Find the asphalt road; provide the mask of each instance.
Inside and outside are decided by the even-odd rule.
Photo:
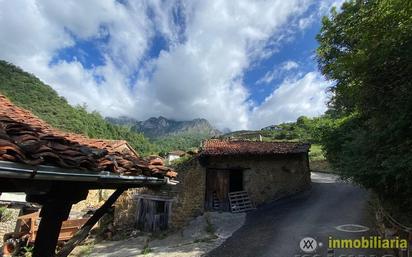
[[[333,255],[328,246],[328,238],[331,236],[336,239],[358,238],[364,236],[378,235],[373,229],[373,217],[368,208],[368,194],[365,190],[353,185],[337,181],[333,175],[314,173],[312,177],[312,189],[302,194],[267,205],[248,214],[247,219],[244,226],[233,234],[226,242],[208,254],[209,257],[282,257],[308,256],[346,256],[350,254],[357,256],[361,254],[368,256],[380,256],[383,255],[375,250],[343,249],[336,249]],[[315,239],[318,245],[315,251],[311,253],[304,253],[300,247],[300,241],[307,236]],[[339,230],[340,225],[352,224],[361,225],[372,229],[362,232],[354,232],[353,226],[343,227],[345,231]]]

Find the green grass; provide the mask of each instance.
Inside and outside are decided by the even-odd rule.
[[[321,161],[325,160],[325,157],[323,153],[322,146],[317,144],[312,144],[310,149],[309,156],[310,161]]]
[[[208,243],[212,242],[217,239],[218,239],[218,236],[216,235],[210,235],[210,236],[203,238],[199,238],[194,240],[193,243]]]
[[[333,170],[329,163],[326,159],[323,152],[322,147],[321,145],[316,144],[312,144],[310,149],[309,156],[310,167],[311,171],[328,173],[332,173],[336,174],[337,172]]]
[[[6,222],[12,219],[13,218],[13,214],[11,210],[7,209],[7,207],[0,207],[0,221],[2,222]]]
[[[69,256],[78,257],[87,257],[91,255],[93,251],[94,247],[94,243],[93,241],[84,244],[77,247],[77,251],[76,251],[69,255]]]
[[[153,250],[147,245],[146,244],[141,252],[142,255],[146,255],[152,252]]]

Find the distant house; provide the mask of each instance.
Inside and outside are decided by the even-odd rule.
[[[293,142],[274,142],[240,141],[212,139],[204,142],[201,151],[190,160],[182,164],[178,170],[179,174],[178,179],[180,183],[168,191],[138,191],[129,202],[128,207],[131,213],[139,214],[130,220],[128,225],[134,224],[146,229],[154,226],[144,223],[148,221],[161,220],[168,216],[169,223],[162,227],[180,227],[194,217],[200,215],[206,211],[241,211],[248,201],[255,207],[269,202],[310,188],[310,175],[308,159],[309,144]],[[153,212],[144,214],[141,210],[149,208],[146,206],[152,206]],[[130,201],[134,201],[134,207],[131,207]]]
[[[185,154],[186,156],[186,152],[178,150],[174,151],[172,151],[167,154],[166,159],[168,163],[170,163],[177,159],[178,159],[184,156]]]

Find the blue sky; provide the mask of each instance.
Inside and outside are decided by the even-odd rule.
[[[0,38],[0,58],[14,63],[31,72],[50,85],[73,105],[86,104],[90,111],[96,110],[104,116],[129,116],[140,120],[159,115],[178,120],[205,118],[218,128],[243,129],[255,129],[282,122],[294,120],[301,115],[318,116],[325,111],[328,98],[326,90],[330,84],[319,74],[314,57],[317,44],[315,37],[320,29],[322,16],[327,14],[332,6],[339,6],[342,1],[284,0],[261,1],[188,1],[180,0],[124,1],[104,0],[82,1],[70,0],[63,2],[48,0],[20,0],[16,1],[0,1],[0,33],[5,36]]]
[[[255,92],[251,97],[253,101],[260,103],[275,89],[279,86],[286,77],[292,74],[289,72],[282,72],[272,80],[269,86],[259,88],[256,88],[263,84],[258,81],[265,77],[268,71],[281,69],[282,65],[288,62],[296,63],[298,66],[291,67],[292,73],[297,71],[303,73],[315,70],[317,67],[314,55],[315,55],[318,44],[315,38],[321,27],[321,22],[317,18],[302,31],[297,31],[293,40],[281,44],[277,53],[268,58],[246,72],[244,80],[246,85],[250,88],[250,90]]]

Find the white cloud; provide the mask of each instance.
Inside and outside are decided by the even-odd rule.
[[[183,2],[178,0],[170,0],[166,1],[158,0],[152,0],[148,2],[149,10],[153,12],[153,20],[155,24],[156,29],[168,40],[170,45],[173,46],[177,45],[185,36],[185,21],[182,25],[175,19],[180,15],[185,15],[185,7]],[[185,18],[186,16],[182,17]]]
[[[269,120],[270,106],[287,110],[285,114],[273,113],[288,120],[299,112],[307,113],[307,109],[290,108],[298,99],[289,94],[298,94],[296,87],[311,91],[304,86],[322,80],[316,75],[308,75],[294,82],[286,81],[262,105],[251,110],[254,105],[249,101],[250,93],[242,82],[244,74],[251,65],[276,53],[280,43],[291,39],[290,21],[298,24],[312,0],[279,1],[250,1],[242,0],[231,2],[221,0],[203,1],[176,0],[172,1],[135,1],[93,0],[89,1],[69,0],[62,2],[50,0],[26,0],[0,1],[0,58],[14,63],[31,72],[50,85],[72,104],[87,104],[90,110],[97,110],[104,115],[126,115],[141,119],[156,115],[162,115],[177,119],[207,118],[219,128],[243,129],[265,123]],[[75,45],[78,40],[96,40],[104,61],[102,65],[87,68],[78,60],[59,60],[51,65],[53,58],[60,49]],[[147,53],[157,32],[167,40],[168,50],[161,52],[158,58],[148,58]],[[294,71],[300,67],[296,62],[288,61],[277,68],[283,72]],[[267,73],[266,83],[270,83],[276,75],[275,70]],[[137,81],[131,85],[129,76],[137,74]],[[294,92],[281,94],[285,87]],[[279,94],[288,96],[278,98]],[[301,86],[286,86],[294,84]]]
[[[295,69],[299,67],[299,64],[297,62],[289,60],[289,61],[284,62],[282,65],[282,69],[288,71],[293,70],[291,69]]]
[[[130,3],[122,4],[116,1],[108,0],[93,0],[89,1],[73,0],[67,0],[62,3],[58,1],[50,0],[43,0],[38,2],[38,8],[50,24],[55,24],[61,28],[67,30],[78,38],[84,40],[109,36],[107,44],[103,46],[105,50],[112,60],[128,72],[130,68],[135,68],[143,56],[148,47],[149,41],[153,34],[151,20],[147,17],[146,10],[147,6],[141,1],[131,1]]]
[[[310,26],[315,20],[315,15],[311,14],[313,15],[307,16],[309,17],[304,17],[300,19],[299,18],[298,25],[301,30],[304,30]]]
[[[128,77],[135,69],[144,56],[153,33],[152,25],[145,12],[146,7],[137,2],[130,4],[124,5],[114,1],[76,1],[72,0],[63,2],[51,1],[18,0],[0,2],[0,32],[3,36],[0,40],[0,58],[12,62],[33,73],[50,85],[68,100],[72,104],[82,104],[86,103],[90,110],[98,110],[104,115],[134,115],[134,96],[128,84]],[[53,56],[57,50],[74,45],[76,39],[84,40],[101,38],[110,35],[107,43],[100,46],[104,59],[104,65],[93,68],[87,69],[77,60],[69,61],[60,61],[55,64],[50,65]],[[103,82],[96,81],[95,76],[103,78]]]
[[[349,1],[347,0],[323,0],[325,1],[321,1],[318,10],[318,15],[321,17],[327,15],[329,15],[332,8],[336,8],[339,11],[341,7],[344,2]]]
[[[154,97],[153,102],[157,103],[158,115],[163,115],[177,119],[190,119],[198,117],[205,117],[218,127],[245,128],[249,126],[249,113],[250,104],[247,100],[249,95],[241,80],[243,74],[253,60],[251,55],[257,51],[263,51],[266,41],[273,35],[278,33],[292,15],[298,15],[304,11],[305,7],[300,6],[298,1],[271,1],[263,2],[237,1],[235,5],[224,1],[205,2],[201,1],[196,3],[188,2],[187,10],[192,10],[187,14],[191,23],[187,24],[186,33],[187,41],[175,47],[169,52],[163,52],[156,62],[156,67],[151,85],[147,98]]]
[[[108,59],[105,65],[89,70],[84,68],[81,63],[77,61],[69,62],[63,61],[45,70],[44,73],[38,70],[38,73],[49,81],[53,81],[53,88],[59,92],[64,92],[64,96],[68,99],[71,104],[79,105],[86,104],[90,110],[99,110],[105,115],[110,116],[125,115],[129,116],[134,112],[135,103],[133,95],[127,87],[127,81],[123,74],[118,70],[112,62]],[[95,76],[105,77],[103,81],[99,83],[95,81]]]
[[[291,71],[296,69],[300,66],[297,62],[290,60],[288,60],[273,68],[273,70],[266,72],[265,75],[256,82],[257,85],[262,84],[268,84],[272,82],[273,80],[278,79],[286,75]]]
[[[17,0],[15,1],[0,1],[0,34],[2,35],[0,39],[0,58],[8,60],[20,64],[24,64],[29,59],[49,59],[53,51],[59,48],[68,46],[73,44],[73,40],[58,26],[48,21],[40,11],[35,1],[25,1]]]
[[[256,129],[282,122],[296,120],[299,116],[304,115],[310,117],[321,115],[326,109],[326,104],[328,97],[326,90],[329,85],[317,72],[310,72],[300,78],[287,79],[269,96],[265,100],[263,104],[254,108],[251,118],[251,127]]]

